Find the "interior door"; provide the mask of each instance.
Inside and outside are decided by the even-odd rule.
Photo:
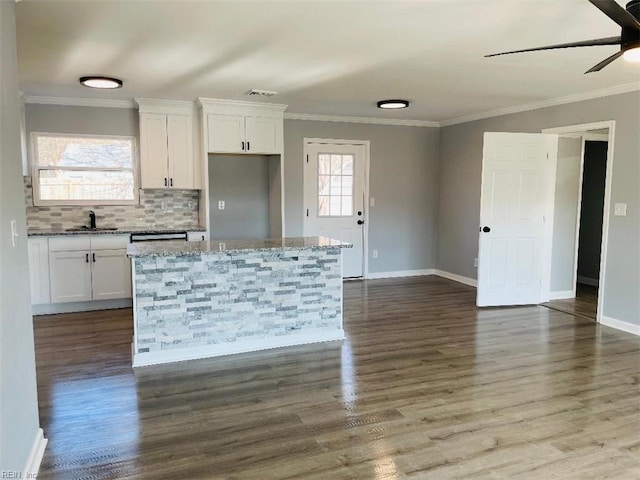
[[[484,136],[482,174],[477,302],[477,306],[491,306],[537,304],[542,300],[542,281],[545,270],[547,252],[545,222],[546,208],[550,193],[549,169],[553,166],[556,153],[557,139],[556,135],[486,132]]]
[[[365,163],[365,145],[353,145],[314,143],[308,143],[305,164],[304,188],[305,196],[305,236],[324,236],[352,243],[354,248],[342,249],[344,277],[363,277],[364,231],[365,214],[364,209]]]

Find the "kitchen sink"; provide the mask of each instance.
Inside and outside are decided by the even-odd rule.
[[[64,231],[71,232],[81,232],[88,231],[92,232],[103,231],[115,231],[118,229],[115,227],[100,227],[92,228],[84,226],[80,227],[76,227],[67,229]]]

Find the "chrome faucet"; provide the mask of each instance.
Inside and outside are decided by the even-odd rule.
[[[89,213],[89,219],[90,223],[89,228],[92,229],[96,229],[96,216],[94,211],[90,210]]]

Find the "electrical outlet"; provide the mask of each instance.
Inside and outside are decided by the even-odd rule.
[[[225,208],[225,202],[224,200],[220,200],[218,203],[218,209],[220,210],[224,210]]]
[[[376,249],[375,248],[372,252],[372,257],[375,258],[373,259],[378,258],[378,250]]]
[[[614,216],[626,216],[627,212],[627,204],[625,203],[615,203],[614,208]]]
[[[374,197],[370,197],[370,206],[373,207],[375,206],[375,199]]]
[[[474,258],[474,267],[478,267],[478,258]]]

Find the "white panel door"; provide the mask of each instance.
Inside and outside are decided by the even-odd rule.
[[[247,139],[246,150],[249,153],[274,154],[279,152],[279,146],[278,137],[279,139],[278,124],[282,124],[282,120],[272,118],[254,117],[245,117],[246,141]]]
[[[342,249],[343,277],[363,277],[364,227],[365,146],[361,145],[348,145],[309,143],[307,147],[308,158],[305,164],[304,189],[305,201],[305,236],[324,236],[352,243],[354,248]]]
[[[122,298],[131,298],[131,261],[126,255],[126,250],[119,249],[117,250],[100,250],[92,252],[92,279],[91,283],[93,300],[117,299]]]
[[[208,130],[208,152],[217,153],[243,153],[245,145],[245,127],[244,116],[220,115],[210,114],[207,116]]]
[[[87,251],[55,251],[49,253],[51,286],[51,303],[57,303],[88,301],[92,299],[90,253]]]
[[[545,262],[545,219],[547,196],[550,188],[547,174],[557,139],[555,135],[487,132],[484,137],[481,198],[477,306],[490,306],[535,304],[541,302],[543,266]]]
[[[140,116],[140,152],[141,188],[164,188],[168,187],[168,177],[167,128],[167,116],[163,114],[152,114],[142,113]]]
[[[167,122],[168,167],[169,185],[170,187],[182,189],[193,189],[195,185],[194,168],[192,119],[190,116],[178,115],[167,115]]]

